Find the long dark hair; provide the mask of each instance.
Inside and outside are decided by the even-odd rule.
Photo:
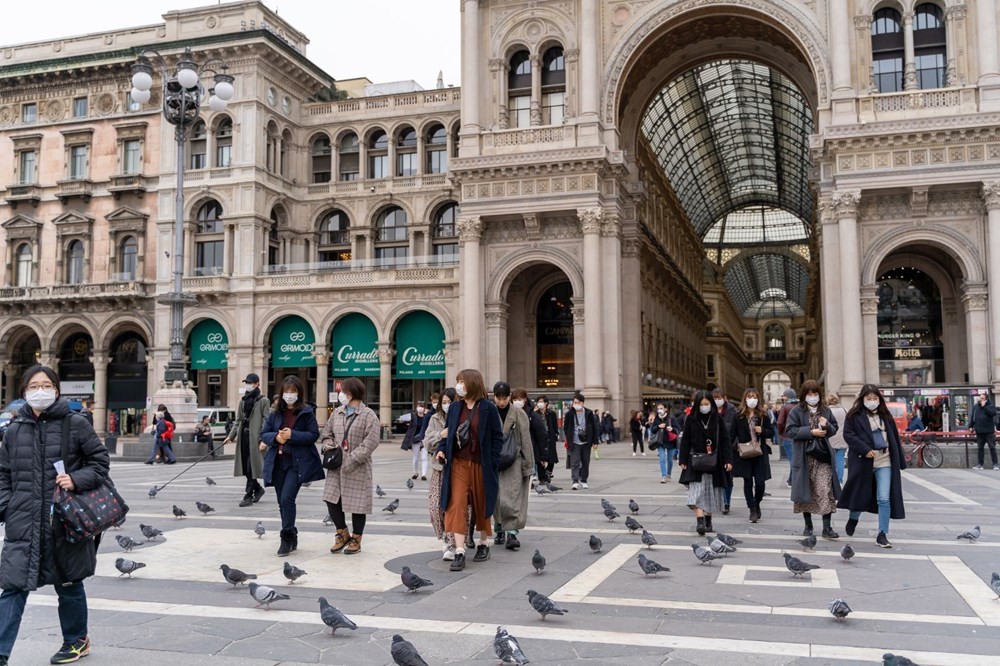
[[[291,409],[293,412],[298,413],[305,405],[306,398],[304,385],[296,375],[289,375],[283,379],[280,389],[283,395],[285,388],[292,388],[296,390],[298,398],[296,402]],[[280,409],[287,411],[288,407],[284,402],[283,397],[281,399]]]
[[[707,390],[699,390],[694,395],[692,401],[691,414],[695,415],[699,418],[704,415],[700,413],[700,408],[702,400],[706,400],[713,406],[708,415],[711,419],[715,414],[717,418],[717,410],[714,406],[713,398],[711,392]]]
[[[863,412],[867,412],[864,403],[865,396],[869,394],[874,394],[878,396],[879,402],[876,412],[886,423],[895,421],[886,404],[883,394],[877,385],[873,384],[866,384],[861,389],[851,409],[848,413],[848,418],[853,417],[856,413]]]
[[[441,390],[441,397],[448,396],[450,403],[455,403],[458,399],[454,388],[448,387]],[[439,399],[437,409],[435,413],[439,414],[443,417],[446,416],[443,409],[442,400]]]
[[[799,402],[799,408],[805,411],[809,411],[809,406],[806,401],[806,397],[808,393],[814,392],[819,394],[820,401],[816,406],[818,412],[823,406],[823,389],[817,381],[811,379],[804,381],[800,387],[798,396]]]
[[[36,364],[31,366],[23,373],[20,386],[22,399],[25,396],[28,385],[33,377],[39,373],[45,374],[55,387],[57,395],[57,400],[60,395],[60,380],[58,375],[54,369],[40,364]]]
[[[170,413],[167,407],[162,404],[158,404],[157,411],[163,412],[163,419],[172,423],[176,424],[174,417]]]

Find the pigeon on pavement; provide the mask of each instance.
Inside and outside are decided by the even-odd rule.
[[[429,586],[433,586],[432,582],[413,573],[408,566],[403,566],[401,573],[401,580],[408,592],[412,592],[422,587]]]
[[[412,490],[414,486],[413,480],[411,479],[407,479],[406,482],[406,486],[408,490]]]
[[[606,516],[611,523],[615,518],[620,517],[618,513],[613,509],[611,508],[606,508],[604,511],[605,518]]]
[[[322,621],[331,628],[331,635],[334,635],[337,629],[345,628],[353,630],[357,630],[357,625],[343,614],[339,609],[329,604],[325,597],[319,597],[320,613]]]
[[[420,656],[413,644],[406,640],[400,634],[395,634],[392,638],[391,654],[396,665],[399,666],[428,666],[427,662]]]
[[[830,601],[828,608],[830,612],[838,621],[842,621],[847,618],[848,614],[852,612],[846,601],[840,598]]]
[[[129,552],[136,546],[141,544],[143,542],[138,542],[128,536],[123,535],[119,535],[115,537],[117,542],[124,552]]]
[[[146,567],[146,563],[136,562],[120,557],[118,557],[115,562],[116,569],[120,572],[120,577],[125,574],[130,578],[132,573],[138,569]]]
[[[885,653],[883,656],[883,666],[917,666],[917,664],[908,658],[903,656],[898,656],[891,653]]]
[[[553,484],[550,482],[546,484],[545,484],[549,491],[553,493],[555,493],[562,490],[562,488]]]
[[[1000,600],[1000,573],[993,572],[990,584],[991,589],[998,595],[996,600]]]
[[[539,495],[551,494],[551,492],[545,485],[541,484],[537,484],[534,488],[535,492]]]
[[[654,576],[660,572],[669,572],[670,569],[662,566],[656,562],[647,558],[641,552],[638,556],[638,562],[645,575],[654,574]]]
[[[258,603],[256,607],[265,606],[266,610],[269,610],[270,604],[277,601],[291,599],[288,595],[279,592],[267,586],[257,584],[256,582],[250,582],[249,587],[251,595]]]
[[[211,486],[216,486],[217,484],[214,479],[210,477],[206,477],[205,479],[206,485]]]
[[[325,526],[329,526],[329,525],[333,524],[333,520],[328,514],[323,517],[322,521]]]
[[[257,574],[248,574],[238,569],[232,568],[223,563],[220,567],[223,573],[225,580],[235,588],[237,584],[246,584],[248,581],[257,579]]]
[[[290,584],[294,584],[295,581],[302,576],[307,574],[307,572],[293,565],[286,561],[283,567],[283,576],[290,581]]]
[[[853,547],[849,543],[844,545],[840,552],[841,556],[845,562],[850,560],[855,554]]]
[[[158,492],[159,492],[159,488],[156,484],[149,490],[148,494],[149,498],[155,498]]]
[[[639,514],[639,506],[634,499],[630,499],[628,505],[630,510],[632,514]]]
[[[594,535],[590,535],[589,540],[589,545],[592,552],[597,553],[601,552],[602,547],[602,543],[601,539]]]
[[[625,523],[626,528],[632,533],[633,533],[637,530],[643,529],[643,526],[639,523],[631,516],[626,516]]]
[[[148,539],[155,540],[157,536],[164,534],[160,530],[148,525],[140,524],[140,528],[144,536]]]
[[[387,493],[382,489],[381,489],[380,485],[376,485],[376,487],[375,491],[377,496],[381,498],[382,497],[386,496]]]
[[[710,549],[697,545],[699,544],[691,544],[695,556],[699,559],[702,564],[709,563],[720,557],[714,553]]]
[[[734,547],[743,543],[743,541],[739,539],[723,533],[718,533],[717,536],[718,539],[727,545]]]
[[[497,657],[504,664],[524,665],[530,663],[524,654],[516,638],[510,635],[502,626],[498,626],[494,641],[494,650]]]
[[[641,539],[643,544],[649,549],[651,549],[653,545],[657,544],[655,537],[650,533],[644,529],[643,530]]]
[[[973,542],[977,541],[981,534],[981,530],[979,525],[968,531],[964,532],[956,537],[956,539],[969,540],[967,541]]]
[[[736,547],[727,545],[718,538],[714,538],[709,536],[710,537],[705,537],[710,548],[714,553],[724,556],[737,551]]]
[[[601,502],[602,509],[603,509],[607,512],[608,510],[615,511],[617,510],[615,506],[608,501],[602,497]]]
[[[196,505],[197,509],[205,515],[211,512],[213,512],[216,510],[208,504],[196,501]]]
[[[394,515],[395,510],[399,507],[399,498],[395,499],[388,505],[382,510],[383,512],[388,511],[389,513]]]
[[[533,590],[528,590],[526,593],[529,599],[531,606],[541,615],[543,621],[548,614],[556,615],[564,615],[567,611],[559,607],[548,597]]]
[[[808,571],[821,568],[819,565],[809,564],[787,553],[784,553],[785,564],[787,569],[794,574],[795,577],[800,577]]]
[[[258,521],[254,528],[254,533],[260,538],[265,535],[266,531],[262,521]]]
[[[186,516],[186,512],[175,505],[172,505],[173,514],[175,518],[180,519]]]
[[[546,560],[544,556],[540,554],[539,550],[536,549],[532,558],[532,567],[536,570],[536,574],[540,574],[544,569],[546,565]]]
[[[802,546],[805,551],[813,551],[816,545],[817,541],[815,535],[810,535],[805,538],[795,541]]]

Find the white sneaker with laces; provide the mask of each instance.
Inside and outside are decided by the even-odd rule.
[[[587,483],[585,482],[581,484],[583,489],[588,489],[589,487]]]
[[[574,490],[578,490],[579,488],[579,483],[573,483],[571,487],[573,491]]]
[[[632,454],[633,457],[636,457],[637,454],[634,451]]]
[[[455,550],[449,546],[445,546],[443,550],[443,555],[442,559],[445,561],[453,561],[455,557]]]

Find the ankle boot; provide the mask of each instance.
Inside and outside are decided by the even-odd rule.
[[[715,531],[712,524],[712,515],[705,515],[705,530],[710,533]]]
[[[346,529],[336,529],[336,537],[334,545],[330,549],[330,553],[339,553],[346,547],[350,538],[350,532]]]
[[[297,534],[297,528],[292,527],[289,534],[290,548],[292,552],[297,551],[297,541],[298,543]]]
[[[344,551],[345,555],[355,554],[361,552],[361,547],[362,535],[360,534],[354,533],[350,538],[347,546]]]
[[[291,531],[282,529],[279,533],[280,543],[279,548],[276,555],[280,557],[287,556],[291,551]]]
[[[699,536],[705,536],[706,532],[706,522],[705,517],[697,517],[697,523],[696,530]]]

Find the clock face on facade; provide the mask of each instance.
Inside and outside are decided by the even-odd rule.
[[[89,350],[89,346],[85,339],[78,339],[74,344],[74,353],[78,356],[83,356],[87,354]]]
[[[273,107],[276,103],[276,91],[272,88],[268,89],[267,97],[268,103]]]

